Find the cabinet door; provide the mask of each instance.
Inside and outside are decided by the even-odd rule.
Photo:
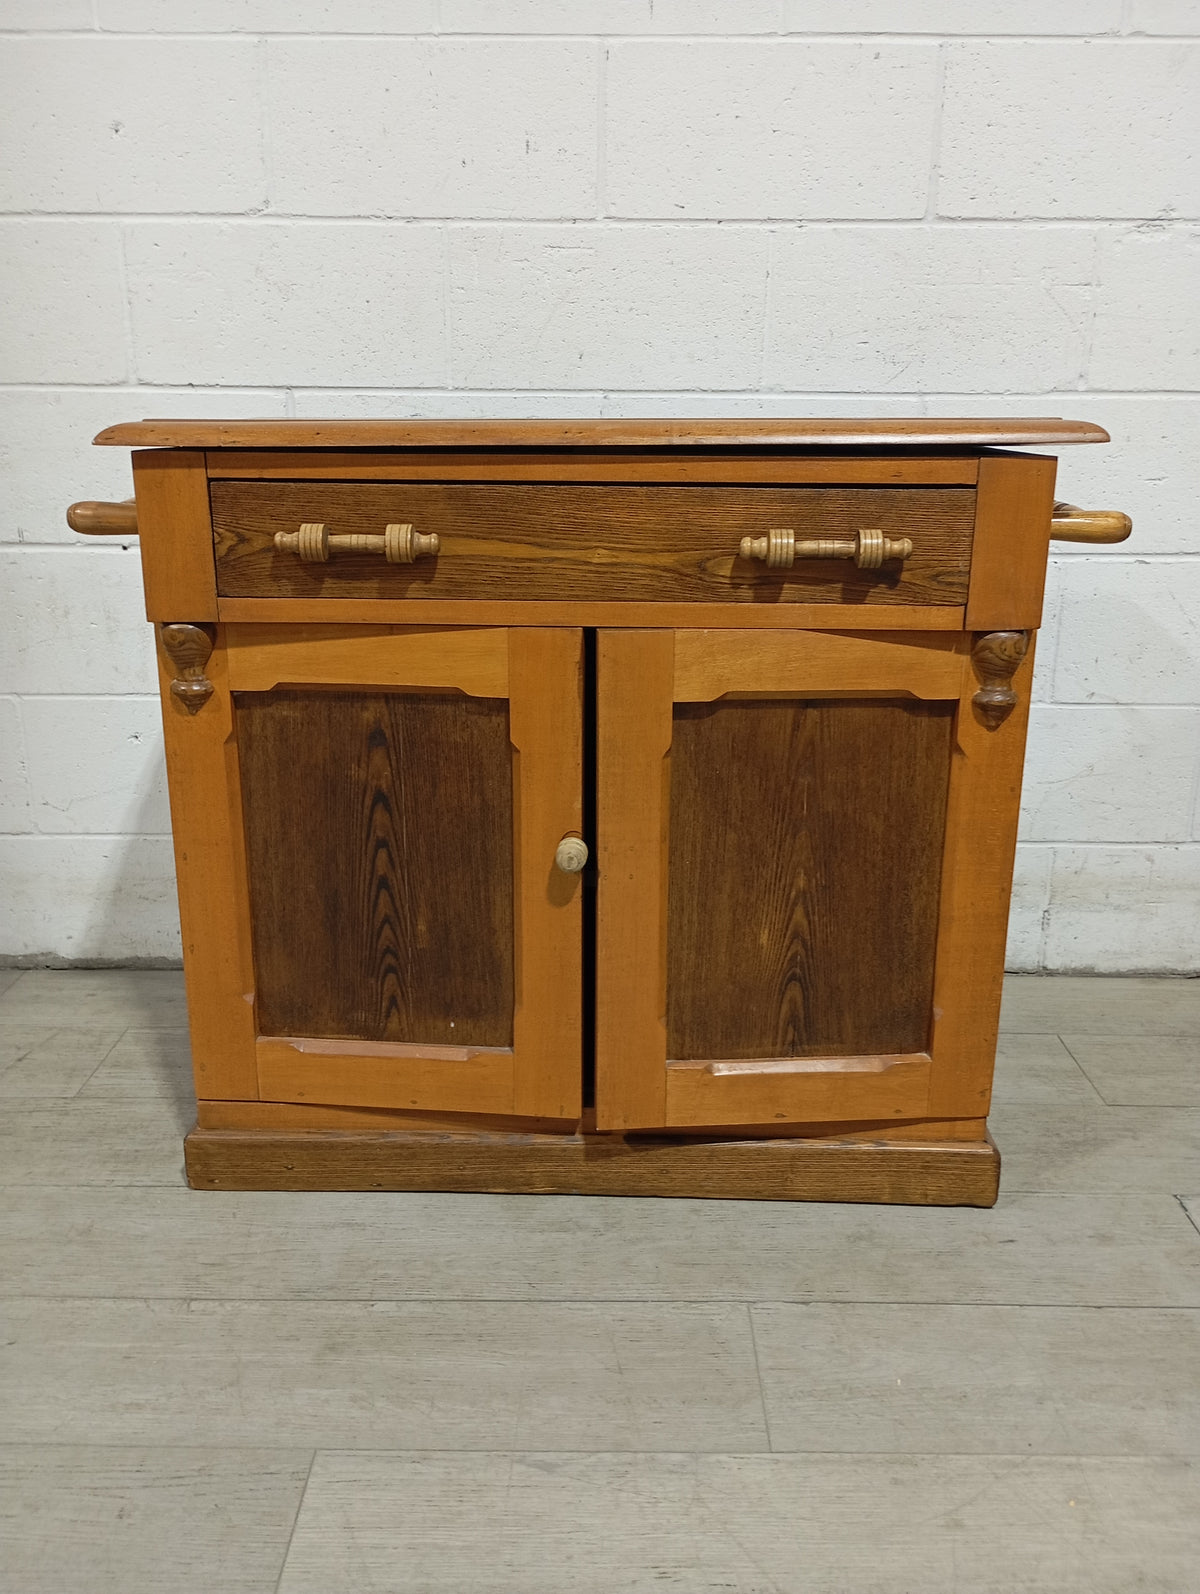
[[[891,1122],[926,1118],[978,1119],[986,1114],[993,1061],[1031,659],[1015,677],[1016,707],[997,725],[980,710],[968,636],[726,631],[614,631],[601,633],[598,655],[597,1123],[601,1129]]]
[[[167,698],[168,742],[198,1089],[202,1097],[575,1120],[581,1109],[580,878],[555,868],[556,844],[581,826],[581,632],[573,630],[246,625],[227,626],[210,661],[214,697],[191,715]]]

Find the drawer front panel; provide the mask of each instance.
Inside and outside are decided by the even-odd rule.
[[[921,488],[643,486],[212,481],[210,488],[219,594],[230,597],[301,597],[767,603],[847,603],[960,606],[966,599],[976,495],[970,487]],[[739,542],[777,528],[792,528],[797,538],[851,538],[867,528],[913,542],[909,558],[859,570],[851,558],[797,559],[792,568],[776,569],[739,555]],[[437,534],[440,551],[410,563],[388,563],[383,552],[333,551],[328,562],[308,562],[274,545],[276,532],[295,532],[305,523],[323,523],[331,534],[382,537],[387,524],[411,524],[416,534]]]

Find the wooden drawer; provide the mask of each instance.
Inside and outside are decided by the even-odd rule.
[[[219,594],[231,597],[443,598],[447,599],[769,603],[847,603],[961,606],[966,600],[975,507],[974,488],[677,486],[213,480],[210,489]],[[775,569],[738,555],[740,538],[793,527],[797,538],[851,538],[862,528],[912,540],[909,559],[861,570],[849,559],[798,560],[791,569]],[[407,523],[440,539],[439,553],[410,564],[389,564],[382,553],[335,552],[327,563],[304,563],[297,553],[275,548],[275,534],[322,522],[332,534],[382,534],[389,523]]]

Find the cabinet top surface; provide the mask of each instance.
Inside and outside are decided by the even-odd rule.
[[[355,448],[703,448],[707,447],[830,448],[980,448],[996,446],[1036,446],[1107,442],[1110,434],[1094,423],[1043,417],[1039,418],[734,419],[326,420],[194,420],[152,419],[109,426],[94,439],[97,444],[142,447],[284,449]]]

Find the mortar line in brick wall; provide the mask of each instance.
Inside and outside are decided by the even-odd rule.
[[[1045,698],[1032,698],[1033,707],[1055,708],[1064,707],[1099,709],[1119,708],[1124,711],[1155,710],[1182,710],[1192,712],[1200,710],[1200,701],[1192,702],[1151,703],[1114,698],[1080,699],[1051,697]]]
[[[944,40],[950,42],[977,40],[1002,43],[1077,42],[1111,42],[1130,46],[1178,42],[1197,42],[1200,32],[1124,33],[1116,29],[1051,33],[949,32],[945,30],[873,31],[825,31],[783,30],[776,32],[617,32],[597,29],[583,32],[466,31],[452,30],[431,31],[357,32],[313,28],[305,31],[259,28],[242,30],[146,31],[106,29],[101,26],[95,29],[64,29],[0,27],[0,36],[59,40],[94,39],[163,42],[206,40],[246,43],[260,38],[286,40],[342,40],[375,43],[403,40],[416,42],[479,41],[583,43],[592,38],[622,43],[772,43],[798,41],[813,43],[845,43],[903,42],[914,39]]]
[[[1200,559],[1200,553],[1187,551],[1171,552],[1162,551],[1156,552],[1089,552],[1081,550],[1077,552],[1062,551],[1056,546],[1051,551],[1051,558],[1056,562],[1069,563],[1102,561],[1126,565],[1136,565],[1151,560],[1158,562],[1173,561],[1180,563],[1189,563]]]
[[[1200,840],[1200,762],[1198,762],[1194,775],[1189,813],[1190,817],[1190,834],[1193,839]]]
[[[448,392],[452,390],[454,340],[453,332],[454,312],[454,300],[451,262],[448,236],[443,228],[439,241],[439,261],[441,302],[440,349],[443,383],[441,391]]]
[[[378,394],[381,398],[417,397],[478,398],[481,403],[502,399],[556,400],[665,398],[771,399],[791,398],[805,406],[848,401],[923,406],[915,413],[932,415],[952,411],[960,404],[992,400],[1008,404],[1014,397],[1032,403],[1135,401],[1200,401],[1200,389],[1064,389],[1017,393],[1010,390],[990,394],[964,390],[933,395],[911,390],[865,391],[861,389],[798,390],[772,387],[755,389],[690,387],[677,389],[619,388],[487,388],[441,385],[402,388],[359,384],[333,384],[296,381],[257,388],[254,384],[189,384],[178,381],[123,380],[109,383],[72,381],[0,382],[0,393],[29,394],[68,392],[121,395],[133,398],[161,393],[184,396],[190,392],[206,397],[264,392],[271,396],[287,393],[369,396]],[[252,416],[247,419],[269,419],[278,417]],[[309,419],[329,419],[325,416],[305,416]]]
[[[70,830],[72,831],[0,831],[0,840],[18,839],[36,841],[52,841],[81,839],[118,840],[130,839],[143,840],[171,840],[172,832],[136,831],[132,832],[116,831],[86,832]]]
[[[967,230],[1027,229],[1050,230],[1099,228],[1130,232],[1148,228],[1164,233],[1200,227],[1200,213],[1160,219],[1141,216],[999,216],[915,215],[907,217],[819,216],[648,216],[611,213],[600,216],[576,214],[560,215],[475,216],[454,214],[420,216],[267,210],[213,211],[79,211],[26,209],[0,212],[0,222],[22,223],[69,222],[83,225],[113,222],[132,225],[169,224],[323,225],[338,224],[348,227],[427,229],[565,228],[603,230],[616,226],[652,229],[778,229],[786,226],[811,232],[829,228],[890,231]]]
[[[121,225],[118,229],[117,247],[118,253],[118,278],[121,301],[122,328],[125,345],[125,359],[130,385],[136,385],[138,379],[136,345],[134,332],[132,295],[130,291],[125,227]]]
[[[765,391],[766,385],[765,379],[770,341],[771,315],[772,306],[771,283],[774,266],[777,233],[773,230],[768,233],[764,261],[763,293],[760,322],[760,339],[758,369],[758,388]]]
[[[1187,839],[1176,841],[1118,841],[1074,840],[1067,838],[1059,838],[1055,840],[1027,840],[1018,835],[1018,847],[1025,850],[1044,849],[1054,850],[1068,847],[1074,850],[1085,850],[1142,852],[1153,849],[1186,850],[1200,852],[1200,842]]]
[[[596,59],[597,87],[596,111],[597,117],[595,183],[595,211],[597,219],[604,219],[607,202],[607,138],[608,116],[608,41],[602,38],[597,40]]]
[[[944,112],[946,68],[946,41],[941,41],[938,46],[935,67],[935,87],[933,120],[931,129],[929,171],[924,220],[934,222],[939,219],[938,208],[941,172],[942,132]]]
[[[270,87],[271,56],[265,38],[256,40],[252,66],[259,107],[256,130],[262,177],[261,197],[262,201],[260,209],[263,213],[268,209],[275,179],[272,110]]]
[[[1088,374],[1092,364],[1101,288],[1103,234],[1098,228],[1093,235],[1092,248],[1091,280],[1084,324],[1080,365],[1076,386],[1079,391],[1086,390]]]

